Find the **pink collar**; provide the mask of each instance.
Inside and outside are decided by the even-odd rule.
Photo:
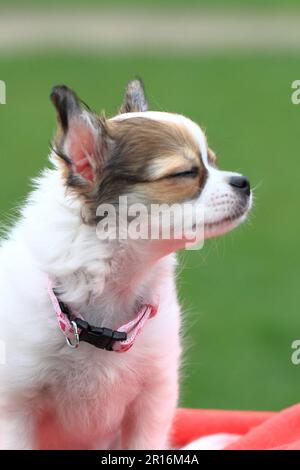
[[[158,310],[158,305],[154,305],[146,303],[141,305],[134,320],[127,323],[116,330],[95,327],[87,323],[79,314],[70,311],[68,307],[59,301],[54,291],[51,281],[49,279],[48,284],[48,293],[57,318],[59,327],[66,339],[68,346],[72,348],[78,348],[80,341],[85,341],[101,349],[105,349],[110,351],[125,352],[131,348],[147,321],[156,315]]]

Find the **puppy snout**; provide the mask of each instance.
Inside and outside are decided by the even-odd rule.
[[[247,196],[250,196],[250,184],[249,180],[245,177],[241,175],[234,175],[236,176],[231,176],[229,180],[229,184],[233,187],[238,191],[243,194]]]

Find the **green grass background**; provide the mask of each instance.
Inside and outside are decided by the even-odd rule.
[[[0,154],[1,170],[0,199],[0,219],[3,224],[11,215],[13,207],[22,200],[29,187],[29,177],[35,175],[47,162],[48,145],[53,134],[55,124],[54,111],[47,96],[54,84],[65,83],[74,88],[82,98],[96,110],[106,109],[109,115],[118,108],[125,82],[137,73],[144,78],[152,108],[183,113],[194,119],[207,129],[210,145],[218,152],[221,168],[241,171],[249,177],[256,188],[254,209],[249,222],[235,232],[220,239],[207,241],[203,250],[182,253],[178,282],[181,296],[186,311],[185,332],[187,350],[183,372],[182,405],[197,407],[244,409],[279,409],[297,402],[300,397],[300,366],[291,365],[291,342],[300,337],[299,248],[299,190],[300,158],[299,145],[300,107],[291,104],[291,81],[300,78],[300,63],[298,55],[217,55],[187,58],[147,57],[98,57],[86,55],[49,52],[42,55],[0,58],[0,78],[7,83],[7,104],[0,107]]]
[[[230,8],[241,10],[249,9],[251,10],[256,9],[269,11],[270,8],[277,10],[285,10],[290,8],[295,9],[300,9],[299,0],[184,0],[95,0],[50,0],[20,0],[0,0],[0,7],[3,6],[11,8],[15,7],[25,9],[28,7],[41,8],[46,7],[47,9],[52,8],[71,8],[70,13],[74,8],[101,7],[108,7],[109,9],[118,8],[126,9],[131,7],[141,9],[147,7],[151,8],[156,7],[170,11],[175,9],[188,10],[192,8],[197,9],[203,8],[212,10],[221,8],[224,10]]]

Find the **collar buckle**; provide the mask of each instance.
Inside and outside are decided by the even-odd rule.
[[[69,337],[66,336],[66,342],[68,346],[72,349],[77,349],[79,346],[80,338],[78,330],[78,327],[76,322],[72,320],[70,322],[73,328],[74,332],[74,338],[73,342],[71,341]]]
[[[100,349],[104,349],[108,351],[113,351],[115,342],[126,341],[127,337],[127,333],[113,330],[103,327],[96,327],[91,325],[85,321],[79,318],[76,318],[76,325],[81,331],[79,337],[80,341],[84,341]]]

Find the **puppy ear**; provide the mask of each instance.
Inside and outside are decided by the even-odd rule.
[[[58,121],[58,130],[55,141],[54,153],[61,158],[67,170],[67,181],[69,185],[78,186],[91,185],[95,180],[103,162],[105,150],[105,124],[89,110],[87,106],[80,101],[74,92],[67,87],[63,85],[54,87],[51,93],[51,100],[56,108]]]
[[[129,82],[126,88],[123,103],[120,109],[120,114],[134,112],[144,112],[148,110],[148,103],[145,94],[144,85],[140,79],[135,79],[130,81]]]

